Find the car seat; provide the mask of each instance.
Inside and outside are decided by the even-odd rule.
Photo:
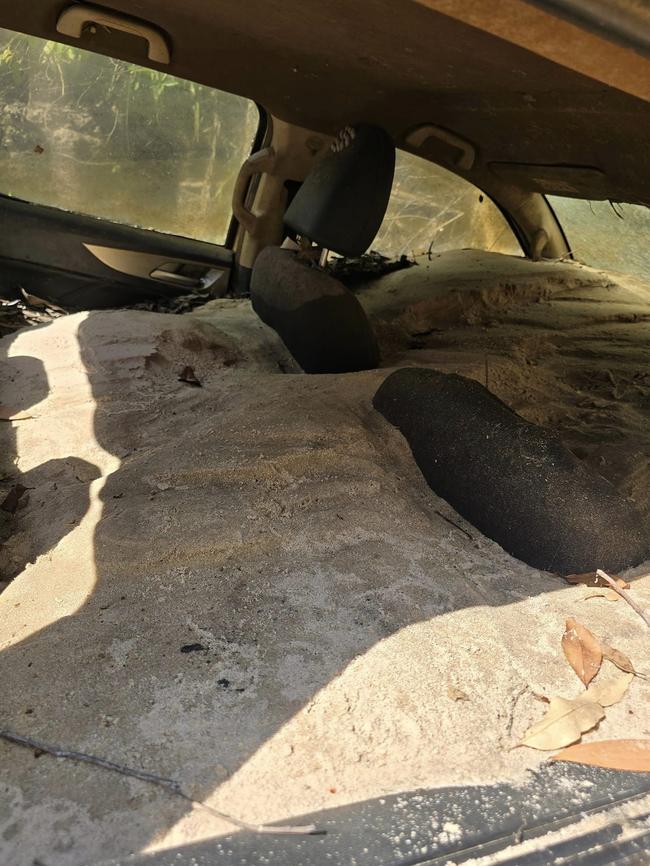
[[[323,248],[345,256],[359,256],[365,252],[379,230],[390,196],[395,166],[395,148],[389,135],[381,128],[366,123],[346,127],[332,144],[330,152],[317,163],[294,197],[285,214],[285,224],[302,239],[303,251],[268,246],[259,255],[254,266],[251,281],[251,298],[254,309],[263,321],[278,333],[295,359],[306,373],[342,373],[374,368],[379,364],[379,348],[370,323],[359,301],[343,284],[317,265],[307,253],[312,241]]]

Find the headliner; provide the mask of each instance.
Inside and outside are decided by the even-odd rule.
[[[332,135],[343,124],[361,120],[382,124],[399,142],[407,130],[424,122],[442,126],[471,141],[478,149],[478,165],[473,177],[478,183],[492,161],[589,166],[606,172],[594,196],[650,203],[650,165],[646,156],[650,114],[650,61],[517,0],[493,4],[471,0],[273,0],[110,0],[110,7],[146,19],[170,34],[173,74],[255,99],[275,116],[304,127]],[[0,26],[56,39],[55,21],[67,3],[60,0],[0,0]],[[115,49],[114,55],[134,59]]]

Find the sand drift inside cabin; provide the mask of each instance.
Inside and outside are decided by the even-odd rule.
[[[274,332],[259,321],[246,301],[216,300],[186,316],[127,311],[78,314],[8,336],[0,344],[9,376],[4,401],[24,419],[0,426],[4,454],[17,453],[18,478],[29,490],[29,500],[15,515],[14,534],[2,548],[3,567],[16,576],[0,597],[3,725],[19,732],[182,780],[192,796],[250,821],[284,820],[317,809],[420,787],[522,780],[546,755],[531,749],[509,749],[546,711],[534,694],[574,694],[579,684],[558,648],[567,615],[576,617],[640,664],[647,654],[645,625],[632,610],[526,565],[480,533],[429,488],[404,437],[371,404],[391,369],[414,365],[474,378],[523,417],[557,434],[574,455],[635,501],[647,527],[650,509],[649,354],[650,304],[645,286],[575,265],[534,263],[503,256],[463,251],[382,278],[357,293],[377,332],[385,368],[346,375],[303,376]],[[232,831],[230,826],[140,782],[6,745],[4,753],[3,856],[15,866],[31,866],[34,858],[59,866],[170,846]],[[646,737],[648,685],[638,678],[589,738]],[[639,605],[650,607],[649,564],[626,572]],[[180,375],[190,365],[201,388]]]

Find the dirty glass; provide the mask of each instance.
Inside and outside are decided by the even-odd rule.
[[[396,257],[402,254],[415,256],[464,248],[471,248],[518,255],[522,255],[521,247],[505,218],[493,202],[470,183],[449,171],[426,160],[398,150],[392,192],[386,215],[371,248],[388,256]]]
[[[254,102],[149,69],[54,42],[0,29],[0,193],[39,203],[119,222],[216,243],[224,243],[231,218],[231,195],[237,171],[250,152],[260,117]]]
[[[590,266],[627,273],[646,279],[650,279],[650,210],[646,206],[605,201],[592,201],[556,196],[547,197],[565,233],[569,247],[575,258]]]

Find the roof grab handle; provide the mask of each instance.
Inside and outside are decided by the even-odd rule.
[[[442,141],[458,152],[458,156],[455,158],[454,165],[461,170],[468,171],[472,169],[476,156],[476,150],[474,145],[457,135],[441,127],[431,124],[424,124],[410,131],[405,137],[406,143],[412,147],[420,149],[428,139],[434,138]]]
[[[60,15],[57,21],[56,31],[71,38],[80,39],[85,27],[94,25],[109,29],[118,30],[144,39],[148,46],[148,58],[155,62],[166,65],[170,63],[170,51],[164,36],[158,29],[150,24],[113,11],[89,4],[79,3],[66,8]]]

